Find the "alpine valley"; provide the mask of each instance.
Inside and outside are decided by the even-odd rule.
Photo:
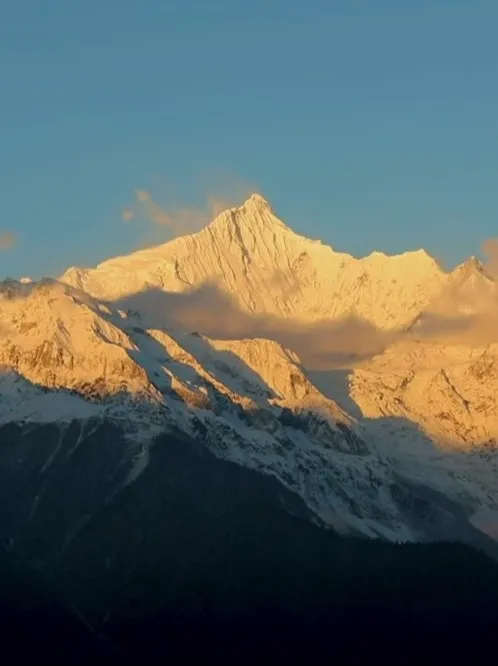
[[[195,580],[196,571],[183,564],[182,551],[202,548],[204,531],[216,531],[219,512],[262,530],[262,515],[284,515],[264,538],[278,538],[286,520],[296,520],[314,530],[384,542],[464,542],[498,559],[498,284],[491,270],[473,258],[447,273],[423,249],[389,257],[377,251],[360,260],[297,234],[278,219],[262,196],[252,195],[242,206],[226,210],[201,231],[88,268],[71,267],[57,279],[3,281],[0,286],[0,534],[5,550],[37,571],[57,573],[57,582],[91,617],[106,621],[127,599],[137,614],[141,594],[133,595],[127,582],[138,560],[147,560],[148,575],[175,566],[175,579],[168,581],[169,595]],[[205,522],[173,546],[163,535],[187,513]],[[87,592],[87,580],[100,580],[101,596],[97,605]],[[155,591],[147,588],[148,605]]]

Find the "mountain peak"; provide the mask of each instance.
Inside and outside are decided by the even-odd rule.
[[[271,211],[271,207],[268,201],[264,197],[257,193],[252,193],[248,199],[244,202],[243,207],[249,208],[253,207],[259,209],[267,209]]]
[[[394,328],[408,323],[427,306],[442,289],[445,277],[435,261],[423,250],[392,256],[379,253],[360,259],[335,251],[329,246],[302,236],[279,219],[266,199],[260,193],[252,193],[241,205],[224,210],[204,228],[196,233],[182,236],[162,245],[103,262],[95,269],[69,269],[60,280],[101,299],[118,299],[154,288],[174,293],[197,289],[208,283],[215,283],[220,291],[228,294],[243,313],[267,314],[309,321],[337,319],[353,313],[381,328]]]
[[[484,272],[484,268],[482,262],[477,259],[474,255],[472,255],[464,262],[463,266],[467,268],[467,270],[475,270],[479,272]]]
[[[470,256],[462,263],[455,268],[450,275],[453,280],[458,279],[466,279],[472,276],[479,275],[486,277],[486,276],[483,264],[474,256]]]
[[[239,228],[249,227],[253,229],[257,228],[262,229],[273,229],[277,227],[282,230],[289,229],[274,213],[269,202],[264,197],[256,193],[252,193],[240,206],[229,208],[222,212],[210,223],[209,227],[213,228],[217,228],[236,225]]]
[[[257,193],[253,193],[239,206],[230,210],[242,213],[248,213],[264,215],[274,215],[270,203],[261,195]]]

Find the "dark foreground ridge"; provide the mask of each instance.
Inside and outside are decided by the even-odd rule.
[[[328,569],[320,562],[313,574],[313,564],[300,562],[295,553],[285,557],[286,546],[277,537],[272,546],[283,559],[284,576],[272,566],[258,571],[259,581],[255,585],[247,553],[232,553],[227,572],[219,571],[218,583],[209,582],[210,572],[206,571],[206,584],[188,599],[190,589],[174,608],[171,599],[163,598],[165,610],[148,613],[145,608],[139,615],[92,626],[75,610],[51,594],[51,589],[25,572],[6,557],[2,562],[1,646],[3,663],[118,664],[151,663],[214,664],[218,663],[269,664],[339,663],[392,664],[438,663],[443,664],[494,663],[498,578],[495,565],[467,547],[450,545],[373,547],[369,542],[330,539],[338,549],[351,554],[350,566],[333,558]],[[270,544],[262,541],[253,545],[266,551]],[[361,563],[369,574],[376,573],[375,578],[365,577]],[[151,600],[151,606],[156,607],[158,600]],[[311,592],[302,594],[309,585]]]
[[[107,424],[87,437],[76,450],[70,428],[63,439],[52,428],[3,431],[0,506],[3,549],[0,554],[0,646],[3,663],[70,663],[297,664],[311,663],[420,664],[495,663],[494,633],[498,624],[498,568],[492,560],[466,546],[449,544],[397,545],[375,540],[341,538],[324,528],[299,498],[273,478],[216,458],[199,444],[170,435],[151,449],[149,464],[134,482],[114,488],[116,466],[130,445]],[[37,466],[42,447],[49,449],[59,441],[57,456],[43,474]],[[21,457],[34,466],[16,464]]]

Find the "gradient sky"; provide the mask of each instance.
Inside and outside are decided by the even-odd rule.
[[[145,189],[166,210],[172,203],[199,206],[207,195],[231,197],[246,189],[258,191],[270,200],[277,213],[298,232],[322,239],[337,248],[360,256],[378,248],[390,253],[422,247],[451,266],[478,249],[485,238],[498,235],[498,2],[491,0],[183,0],[0,0],[0,189],[2,201],[0,231],[16,234],[18,244],[0,254],[2,276],[58,274],[70,264],[92,265],[112,255],[129,252],[143,244],[168,239],[168,231],[140,216],[125,224],[121,212],[132,203],[136,189]]]

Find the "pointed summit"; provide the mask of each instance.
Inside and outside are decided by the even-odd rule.
[[[271,207],[268,201],[264,197],[257,193],[253,193],[244,203],[243,206],[247,208],[255,208],[259,210],[269,210],[271,213]]]
[[[235,212],[246,213],[255,213],[259,212],[260,214],[267,213],[273,214],[272,208],[268,200],[258,193],[252,193],[243,203],[227,210]]]
[[[430,311],[448,317],[455,317],[492,311],[495,306],[497,295],[497,286],[495,281],[487,275],[483,265],[475,256],[471,256],[447,275],[446,286],[438,296],[430,305]]]
[[[477,259],[473,254],[461,265],[463,269],[464,267],[468,271],[476,271],[480,273],[484,273],[484,268],[482,262]]]
[[[470,279],[483,278],[488,279],[483,264],[475,256],[471,256],[459,265],[449,274],[450,282],[458,282],[467,281]]]
[[[276,229],[291,231],[274,213],[269,202],[264,197],[257,193],[253,193],[239,206],[229,208],[220,213],[209,225],[212,229],[223,228],[227,226],[234,227],[243,228]]]
[[[245,214],[251,216],[259,217],[260,220],[268,223],[276,224],[282,227],[287,227],[278,217],[276,217],[270,204],[264,197],[254,192],[243,204],[242,206],[237,209],[240,214]]]

